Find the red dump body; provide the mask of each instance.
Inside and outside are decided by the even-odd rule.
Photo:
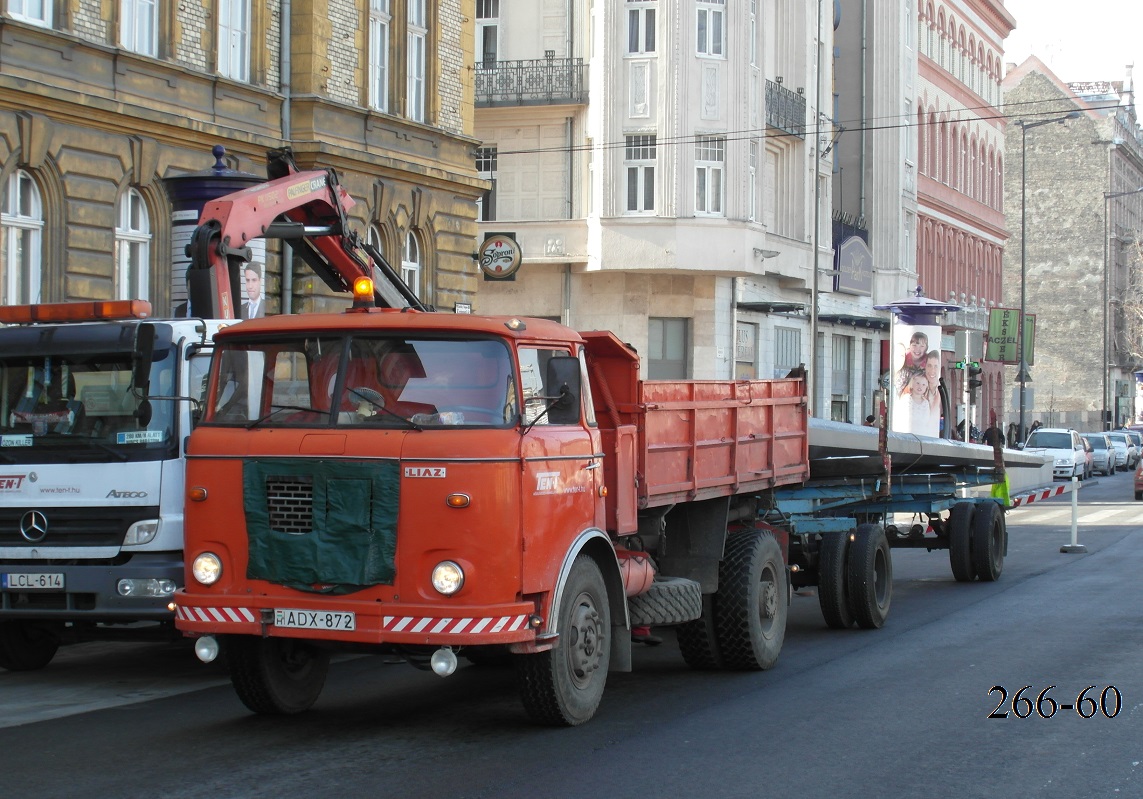
[[[638,380],[638,355],[610,332],[594,331],[581,334],[586,342],[593,398],[603,441],[607,489],[606,516],[609,533],[626,534],[637,529],[637,512],[641,509],[749,492],[775,486],[802,482],[809,477],[808,418],[804,377],[769,380]]]

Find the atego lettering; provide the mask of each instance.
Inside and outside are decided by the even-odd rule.
[[[148,493],[144,491],[121,491],[112,489],[104,498],[127,499],[139,499],[148,497]]]

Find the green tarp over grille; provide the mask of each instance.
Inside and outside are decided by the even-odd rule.
[[[399,492],[399,464],[394,461],[372,461],[365,463],[320,460],[252,459],[243,464],[244,501],[249,545],[247,577],[308,589],[317,584],[346,588],[393,583],[395,572],[396,527]],[[278,518],[279,497],[268,495],[267,485],[298,479],[312,480],[311,529],[299,530],[295,521],[290,532],[273,529],[272,518]],[[294,498],[293,507],[307,504]]]

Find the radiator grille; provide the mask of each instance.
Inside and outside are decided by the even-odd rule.
[[[293,476],[271,475],[266,478],[266,495],[271,529],[279,532],[295,534],[305,534],[312,532],[313,510],[313,478],[309,476]]]

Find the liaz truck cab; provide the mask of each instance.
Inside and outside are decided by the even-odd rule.
[[[0,307],[0,403],[0,668],[29,671],[48,665],[63,640],[132,636],[175,636],[170,600],[182,578],[184,449],[209,362],[208,342],[220,323],[198,319],[152,320],[148,302],[80,302]]]

